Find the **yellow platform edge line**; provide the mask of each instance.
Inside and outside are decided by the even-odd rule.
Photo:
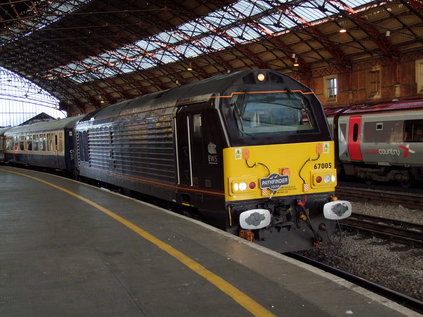
[[[106,214],[138,234],[140,236],[158,247],[179,261],[197,274],[204,278],[231,298],[241,306],[255,316],[264,317],[277,317],[274,314],[262,306],[253,299],[225,280],[200,264],[183,253],[127,220],[108,209],[88,199],[62,187],[36,177],[22,173],[8,170],[3,170],[3,171],[26,177],[45,184],[68,194],[82,201]]]

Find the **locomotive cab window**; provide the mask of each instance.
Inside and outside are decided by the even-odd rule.
[[[236,95],[231,101],[231,107],[238,126],[238,129],[241,136],[257,136],[278,133],[294,134],[306,132],[310,132],[315,130],[308,102],[304,97],[290,93],[266,93]]]

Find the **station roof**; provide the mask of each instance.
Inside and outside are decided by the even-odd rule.
[[[64,111],[76,106],[81,113],[144,94],[174,87],[218,74],[251,68],[268,68],[287,73],[311,74],[311,70],[332,69],[336,72],[348,71],[353,63],[380,57],[394,62],[413,52],[420,52],[423,48],[423,5],[421,0],[389,0],[385,1],[355,0],[186,0],[17,0],[0,0],[0,65],[32,81],[59,99]]]

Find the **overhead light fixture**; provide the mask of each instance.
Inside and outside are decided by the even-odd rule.
[[[390,30],[386,30],[385,36],[387,37],[391,37],[389,36],[391,35]]]
[[[298,62],[298,60],[296,57],[293,65],[295,67],[299,67],[300,66]]]
[[[344,28],[340,28],[342,29],[339,29],[339,33],[346,33],[347,31],[348,30]]]
[[[187,69],[188,71],[192,71],[193,70],[192,65],[191,63],[190,63]]]

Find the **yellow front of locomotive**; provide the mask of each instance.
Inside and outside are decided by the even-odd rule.
[[[224,149],[225,197],[227,202],[234,201],[254,199],[273,198],[290,196],[307,195],[326,192],[332,194],[337,183],[334,159],[334,144],[332,140],[327,142],[319,142],[284,144],[251,146]]]
[[[335,224],[332,220],[344,218],[349,215],[351,208],[348,202],[337,201],[334,195],[337,179],[334,158],[335,149],[333,141],[249,146],[228,148],[224,149],[225,199],[229,216],[230,226],[237,228],[237,233],[242,237],[282,252],[294,250],[304,249],[328,240],[334,229]]]

